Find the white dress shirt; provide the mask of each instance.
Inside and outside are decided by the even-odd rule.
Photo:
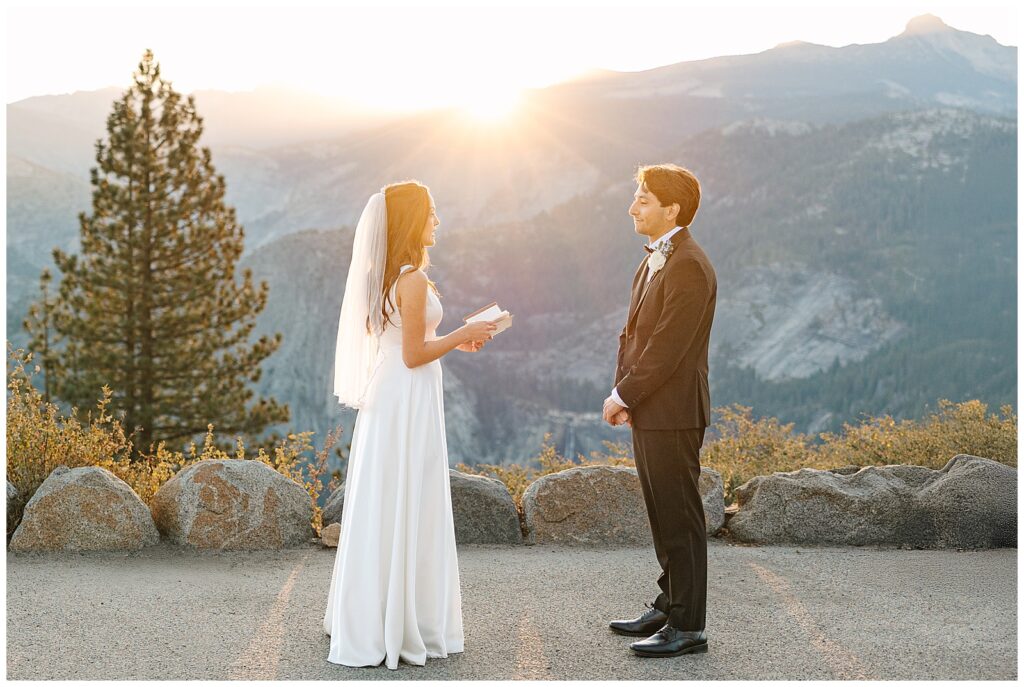
[[[655,251],[665,242],[669,240],[684,227],[677,226],[652,243],[648,243],[648,247]],[[610,396],[619,406],[628,407],[622,400],[617,391],[617,387],[612,389]],[[651,270],[647,270],[645,284],[650,281],[654,274]]]

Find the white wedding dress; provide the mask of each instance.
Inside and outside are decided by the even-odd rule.
[[[439,360],[411,369],[403,363],[401,319],[396,309],[382,335],[376,367],[354,427],[346,478],[341,531],[324,618],[324,630],[331,637],[328,661],[349,666],[375,666],[384,661],[389,669],[397,669],[400,658],[411,664],[424,665],[427,658],[443,658],[463,651],[461,597],[450,490],[442,395],[442,368]],[[428,339],[434,339],[443,314],[439,298],[428,288],[426,330]],[[403,265],[402,273],[414,268]],[[391,303],[396,302],[392,286]]]

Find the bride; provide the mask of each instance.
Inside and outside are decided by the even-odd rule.
[[[395,670],[400,659],[423,666],[427,657],[441,658],[463,651],[461,597],[450,492],[443,408],[441,357],[453,350],[477,352],[496,329],[488,322],[470,323],[444,336],[435,335],[443,313],[437,290],[425,273],[429,263],[427,247],[434,245],[438,218],[428,187],[413,181],[388,185],[369,199],[357,225],[337,336],[334,391],[341,404],[359,409],[352,438],[345,485],[341,532],[324,617],[324,630],[330,637],[329,662],[351,666],[378,666],[382,661]]]

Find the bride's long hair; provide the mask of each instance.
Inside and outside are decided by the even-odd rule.
[[[430,214],[430,198],[429,189],[418,181],[410,180],[388,185],[383,189],[386,203],[387,223],[387,249],[383,283],[383,293],[382,310],[384,326],[391,323],[389,316],[396,308],[391,302],[390,291],[400,273],[401,266],[408,264],[425,271],[430,264],[427,250],[422,239],[427,220]],[[428,280],[430,287],[437,294],[437,289],[433,282]]]

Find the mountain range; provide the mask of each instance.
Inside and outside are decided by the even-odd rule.
[[[260,390],[292,405],[292,429],[324,431],[337,422],[352,426],[329,392],[333,347],[353,225],[367,196],[387,182],[413,176],[431,185],[442,221],[431,274],[442,290],[446,329],[457,326],[461,315],[495,299],[516,314],[515,326],[475,355],[454,353],[444,360],[449,448],[453,461],[521,462],[534,453],[547,431],[570,456],[629,435],[601,425],[597,412],[611,382],[617,333],[624,319],[631,276],[643,255],[626,213],[636,163],[671,160],[691,168],[702,181],[703,201],[692,230],[719,270],[719,306],[712,338],[713,403],[740,402],[811,432],[834,429],[864,413],[917,417],[939,397],[1013,403],[1016,397],[1016,49],[924,16],[912,20],[902,34],[882,43],[838,48],[793,42],[753,55],[721,57],[635,73],[597,72],[577,81],[529,92],[513,120],[481,125],[450,109],[385,120],[292,94],[196,93],[215,163],[228,180],[228,194],[247,230],[245,265],[270,283],[270,298],[257,330],[283,332],[283,347],[265,362]],[[8,105],[8,339],[23,344],[20,322],[53,246],[75,250],[78,212],[89,209],[88,161],[116,90],[34,98]]]

